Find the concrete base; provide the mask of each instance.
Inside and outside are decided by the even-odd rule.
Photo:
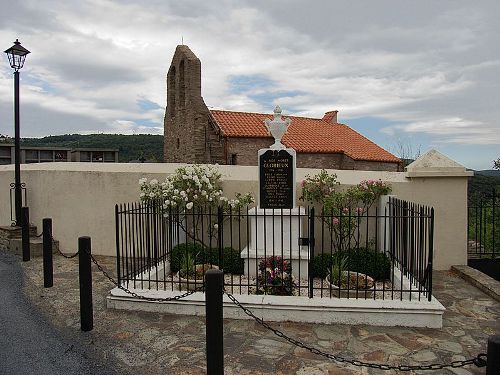
[[[39,257],[43,256],[43,239],[40,237],[36,237],[34,238],[30,238],[30,251],[31,257]],[[10,246],[8,252],[13,254],[22,256],[22,239],[11,239],[10,242]],[[53,253],[56,253],[59,247],[59,243],[57,240],[53,240],[52,247]]]
[[[442,328],[442,318],[445,308],[434,298],[430,301],[342,299],[295,297],[289,297],[265,295],[236,295],[237,300],[252,311],[256,316],[268,321],[286,321],[329,324],[365,324],[377,326],[394,326]],[[205,316],[205,294],[198,292],[193,294],[178,301],[166,302],[155,302],[137,299],[115,287],[107,298],[107,307],[116,309]],[[224,294],[224,318],[243,319],[251,319]],[[136,290],[131,290],[140,295],[156,298],[172,297],[183,293],[175,291]]]

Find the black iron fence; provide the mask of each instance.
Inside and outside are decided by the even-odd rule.
[[[488,193],[470,199],[468,205],[468,255],[469,259],[482,258],[494,258],[500,256],[500,186]]]
[[[116,205],[116,228],[117,272],[120,283],[129,288],[141,288],[176,291],[204,290],[204,273],[209,269],[223,269],[226,290],[238,294],[261,294],[306,296],[311,297],[381,299],[431,299],[432,287],[433,228],[434,212],[431,208],[389,197],[382,208],[374,208],[368,212],[350,209],[328,210],[311,207],[299,207],[292,210],[265,210],[254,208],[193,207],[189,210],[180,211],[172,207],[164,208],[161,202],[152,201]]]

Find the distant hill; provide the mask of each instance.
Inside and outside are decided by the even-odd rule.
[[[110,134],[92,134],[88,135],[72,134],[65,135],[49,136],[41,138],[24,138],[20,141],[22,146],[47,147],[96,148],[110,148],[119,150],[119,162],[129,162],[135,160],[139,160],[142,158],[149,162],[163,162],[163,141],[164,139],[162,135],[150,135],[144,134],[132,135]]]
[[[474,171],[475,175],[489,176],[500,177],[500,170],[483,170],[479,171]]]
[[[474,171],[474,176],[469,179],[468,190],[468,196],[469,200],[475,200],[481,197],[487,198],[492,196],[493,192],[496,189],[498,195],[500,190],[500,170],[484,170],[482,171]]]

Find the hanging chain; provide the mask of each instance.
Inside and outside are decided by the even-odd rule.
[[[482,367],[486,366],[486,354],[482,353],[473,358],[453,362],[446,364],[412,365],[394,365],[366,362],[348,358],[333,354],[324,352],[317,348],[308,345],[294,338],[288,336],[278,329],[275,328],[261,318],[257,317],[254,313],[244,306],[230,293],[224,289],[224,292],[233,303],[244,311],[246,315],[254,319],[259,324],[271,331],[277,336],[287,341],[293,345],[300,347],[310,352],[337,362],[350,364],[355,366],[372,368],[384,370],[397,370],[401,371],[424,370],[440,370],[447,367],[457,368],[473,364],[478,367]]]
[[[447,367],[456,368],[467,366],[473,364],[478,367],[485,367],[487,363],[487,355],[483,353],[478,354],[475,358],[453,361],[449,363],[439,363],[424,365],[394,365],[368,362],[347,358],[322,351],[316,347],[310,346],[292,337],[288,336],[280,330],[273,327],[261,318],[257,317],[253,312],[241,304],[231,293],[227,292],[224,287],[223,293],[227,295],[229,299],[247,315],[252,318],[259,324],[272,332],[277,336],[287,341],[291,344],[304,349],[312,353],[340,363],[346,363],[360,367],[365,367],[383,370],[397,370],[402,371],[425,370],[440,370]],[[92,261],[106,278],[119,289],[132,296],[139,299],[156,302],[166,302],[179,300],[193,294],[197,291],[202,290],[203,286],[193,291],[188,291],[178,296],[163,298],[156,298],[143,296],[129,290],[114,279],[97,261],[91,253],[87,252]],[[76,257],[79,253],[68,256],[64,254],[58,249],[58,252],[64,257],[68,259]]]
[[[130,290],[122,285],[113,278],[97,261],[92,254],[85,250],[89,256],[92,261],[106,278],[119,289],[132,296],[139,299],[144,300],[156,302],[167,302],[179,300],[193,294],[194,293],[201,290],[204,287],[202,286],[193,291],[188,291],[180,295],[172,297],[166,297],[162,298],[158,297],[157,298],[144,296]],[[58,248],[58,252],[64,257],[68,259],[76,257],[79,253],[79,250],[74,254],[70,256],[64,255]]]
[[[128,294],[138,299],[156,302],[166,302],[179,300],[193,294],[197,291],[201,290],[204,287],[202,286],[193,291],[188,291],[180,295],[172,297],[168,297],[162,298],[158,297],[156,298],[143,296],[131,291],[122,285],[118,282],[111,276],[109,274],[97,261],[93,256],[93,255],[87,252],[90,257],[92,261],[108,280],[112,283],[118,288]]]

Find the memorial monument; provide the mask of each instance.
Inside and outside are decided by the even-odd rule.
[[[249,210],[250,231],[249,236],[249,245],[241,252],[241,256],[245,261],[245,274],[255,277],[258,273],[258,264],[262,259],[272,256],[278,256],[292,261],[292,274],[296,276],[300,274],[303,278],[307,278],[308,264],[308,247],[299,245],[299,237],[306,236],[304,223],[307,219],[305,207],[296,207],[296,151],[287,147],[280,142],[291,123],[290,118],[282,119],[280,106],[276,106],[273,120],[266,119],[264,125],[276,140],[269,148],[258,150],[259,186],[258,206]]]

